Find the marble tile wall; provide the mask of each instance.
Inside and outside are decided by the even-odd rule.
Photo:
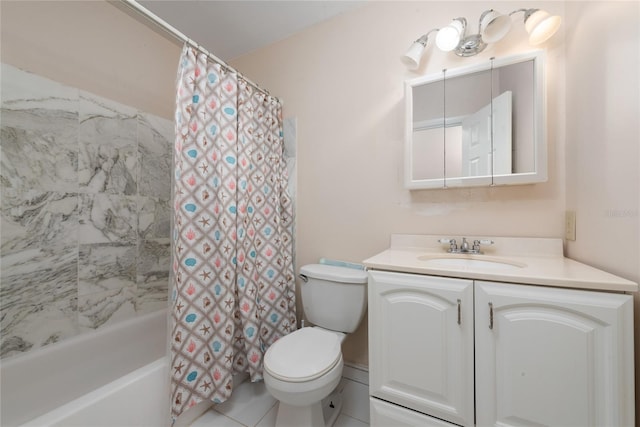
[[[18,69],[2,63],[2,92],[0,165],[0,357],[11,356],[144,313],[166,307],[167,302],[170,258],[170,205],[171,149],[173,138],[172,122]]]

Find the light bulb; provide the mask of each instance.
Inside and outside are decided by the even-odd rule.
[[[465,28],[464,23],[457,19],[452,21],[449,25],[440,29],[437,34],[436,39],[436,44],[440,50],[447,52],[451,51],[457,47],[459,43]]]
[[[561,24],[561,18],[555,15],[551,15],[547,12],[542,10],[537,10],[527,17],[525,21],[525,28],[529,35],[529,40],[530,44],[535,45],[543,43],[556,33]]]

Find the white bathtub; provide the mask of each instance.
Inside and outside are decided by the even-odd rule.
[[[167,347],[166,336],[167,315],[166,310],[162,310],[54,344],[21,355],[10,358],[0,364],[1,393],[0,398],[0,426],[105,426],[143,426],[158,427],[168,424],[168,385],[167,362],[165,356]]]

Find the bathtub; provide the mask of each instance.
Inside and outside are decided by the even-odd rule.
[[[167,314],[165,309],[79,336],[4,360],[0,364],[0,425],[7,426],[83,426],[149,426],[158,427],[168,424],[168,381],[166,351],[167,347],[166,336]]]

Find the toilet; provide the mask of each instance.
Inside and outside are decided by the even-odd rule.
[[[367,274],[364,270],[324,264],[311,264],[301,267],[299,276],[302,280],[301,295],[305,317],[315,326],[302,328],[279,339],[267,351],[264,358],[264,379],[265,385],[270,394],[279,400],[276,422],[276,427],[330,427],[337,417],[341,403],[330,416],[324,417],[323,412],[322,401],[336,389],[342,376],[343,362],[341,350],[341,344],[347,334],[356,330],[366,312],[367,302]]]

